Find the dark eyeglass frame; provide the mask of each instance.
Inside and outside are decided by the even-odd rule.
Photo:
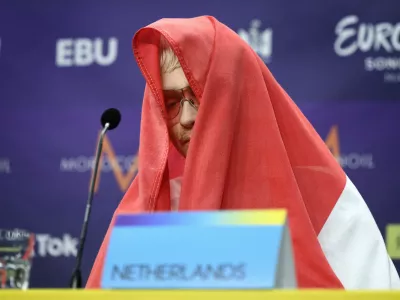
[[[193,99],[186,98],[185,93],[185,91],[191,90],[190,86],[187,86],[181,89],[171,90],[163,90],[167,92],[170,91],[180,91],[182,95],[182,96],[181,100],[174,105],[179,105],[179,108],[177,112],[174,116],[169,116],[168,114],[168,110],[166,107],[167,118],[168,120],[172,120],[176,118],[180,113],[185,101],[187,101],[192,107],[198,111],[199,105],[196,104],[193,100]]]

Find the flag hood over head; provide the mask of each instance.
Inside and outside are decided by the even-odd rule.
[[[342,288],[341,284],[329,264],[318,241],[318,235],[342,191],[346,181],[346,175],[312,126],[291,99],[274,78],[267,67],[250,46],[233,31],[213,17],[203,16],[189,19],[162,19],[139,30],[133,38],[133,49],[135,58],[146,80],[140,133],[139,172],[115,213],[170,210],[169,174],[176,174],[175,164],[168,164],[171,145],[165,119],[159,61],[159,44],[161,35],[169,42],[179,60],[188,81],[201,106],[198,113],[185,163],[179,210],[259,209],[270,208],[284,208],[288,209],[290,227],[293,243],[298,283],[300,287],[315,287]],[[88,287],[95,287],[99,285],[105,251],[109,235],[108,231],[88,281]]]

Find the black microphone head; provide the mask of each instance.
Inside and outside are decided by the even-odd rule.
[[[121,118],[121,116],[120,111],[114,108],[110,108],[103,112],[103,113],[101,117],[101,123],[103,127],[107,124],[105,123],[109,123],[109,125],[108,129],[111,130],[115,128],[119,125]]]

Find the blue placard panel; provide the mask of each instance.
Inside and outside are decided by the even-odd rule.
[[[122,215],[117,218],[111,236],[102,277],[102,288],[153,289],[189,288],[198,289],[211,289],[215,288],[226,289],[271,289],[275,287],[279,259],[285,225],[286,215],[284,211],[254,211],[252,212],[202,212],[162,213],[138,215]]]

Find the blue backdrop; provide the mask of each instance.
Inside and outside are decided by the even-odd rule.
[[[97,135],[100,128],[99,116],[108,107],[119,107],[123,118],[118,130],[110,132],[105,142],[104,157],[95,199],[83,265],[85,281],[113,212],[135,174],[137,166],[135,159],[138,148],[140,115],[144,81],[131,53],[131,39],[138,29],[162,17],[192,17],[205,14],[214,16],[240,34],[260,55],[281,84],[297,103],[338,158],[346,172],[362,193],[377,221],[384,236],[387,223],[400,223],[399,207],[400,187],[397,181],[400,162],[398,133],[400,105],[400,21],[398,1],[316,1],[259,0],[247,1],[186,1],[180,0],[116,1],[57,1],[1,0],[0,5],[0,165],[0,228],[24,228],[37,234],[31,287],[66,287],[73,268],[77,243],[85,207]]]

